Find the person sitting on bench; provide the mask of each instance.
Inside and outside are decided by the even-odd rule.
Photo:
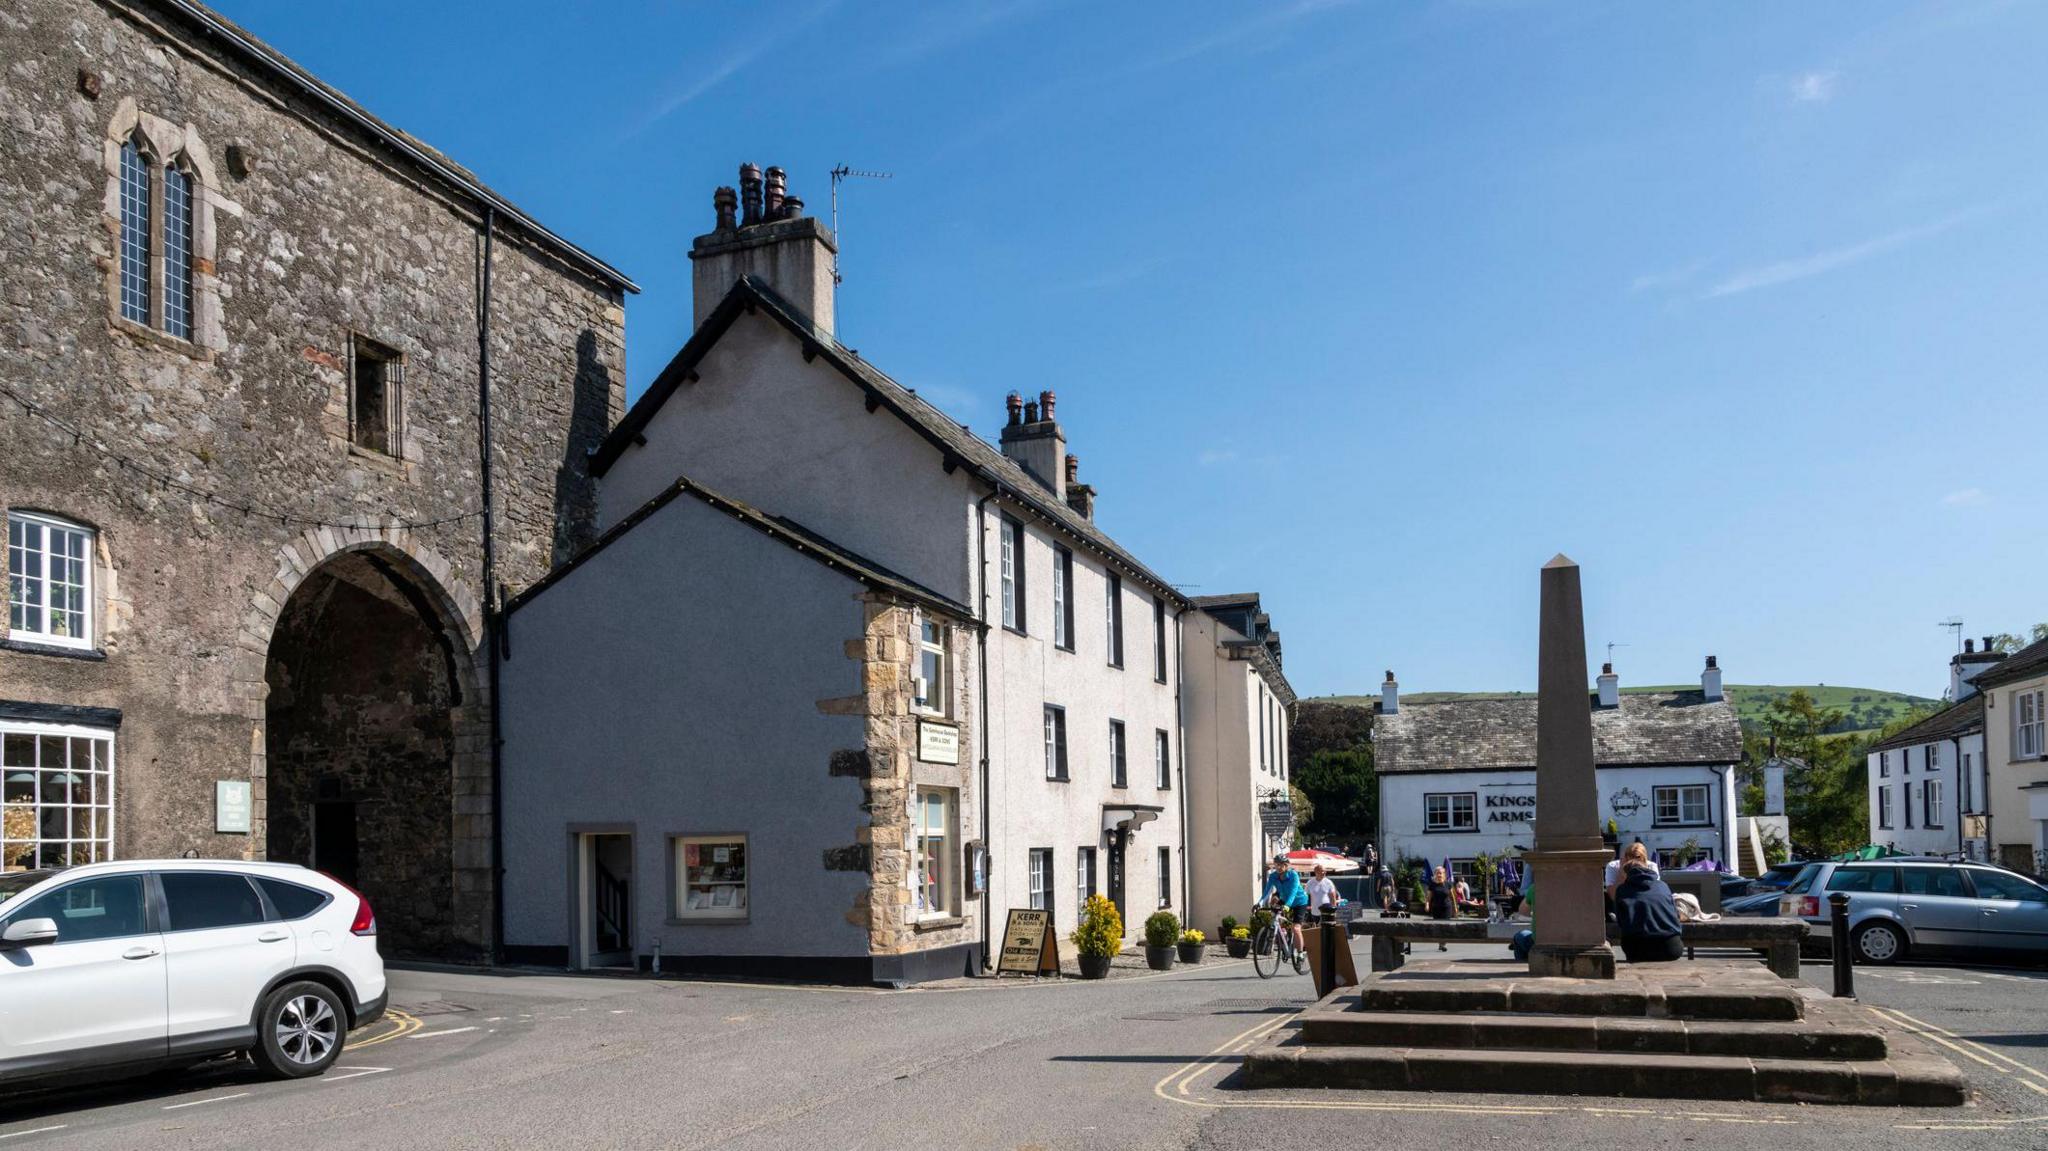
[[[1624,869],[1623,879],[1614,892],[1615,913],[1623,952],[1629,962],[1666,962],[1680,959],[1684,954],[1681,923],[1672,891],[1646,864],[1630,863]]]

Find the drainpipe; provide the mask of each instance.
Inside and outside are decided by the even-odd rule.
[[[491,864],[492,920],[490,953],[493,964],[503,961],[504,896],[503,869],[502,771],[500,601],[496,582],[490,389],[490,309],[495,207],[487,201],[483,206],[484,244],[479,290],[478,338],[479,434],[481,469],[482,569],[484,628],[489,670],[488,707],[491,796]]]
[[[985,510],[988,503],[998,495],[999,489],[992,488],[976,505],[978,569],[978,613],[981,625],[977,635],[977,660],[980,690],[979,765],[981,796],[980,810],[984,861],[981,920],[984,971],[989,969],[992,911],[992,885],[994,862],[991,840],[990,743],[987,658],[989,633]]]

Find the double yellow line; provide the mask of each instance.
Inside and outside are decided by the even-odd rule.
[[[1864,1008],[1885,1022],[1904,1029],[1992,1070],[2009,1077],[2040,1095],[2048,1096],[2048,1074],[1982,1044],[1892,1008],[1882,1008],[1863,1003]],[[2048,1125],[2048,1115],[2013,1119],[1974,1119],[1966,1123],[1938,1124],[1898,1124],[1901,1128],[1921,1130],[2000,1130],[2022,1125]]]
[[[396,1008],[388,1008],[381,1023],[387,1022],[393,1025],[365,1039],[350,1038],[346,1045],[346,1050],[352,1051],[386,1042],[412,1034],[424,1027],[424,1021]]]

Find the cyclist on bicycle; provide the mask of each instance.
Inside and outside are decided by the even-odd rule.
[[[1293,871],[1289,860],[1284,852],[1274,856],[1272,869],[1266,875],[1259,903],[1283,910],[1286,917],[1284,922],[1297,950],[1305,947],[1300,923],[1307,919],[1310,909],[1309,896],[1298,875]]]

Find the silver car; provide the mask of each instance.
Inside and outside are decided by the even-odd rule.
[[[1794,880],[1780,900],[1780,916],[1796,916],[1814,925],[1815,938],[1828,939],[1831,894],[1839,892],[1849,895],[1849,934],[1852,951],[1861,962],[1889,965],[1911,952],[1986,951],[2021,953],[2035,959],[2048,958],[2048,890],[2032,878],[1990,865],[1920,857],[1897,857],[1884,860],[1811,864]]]

